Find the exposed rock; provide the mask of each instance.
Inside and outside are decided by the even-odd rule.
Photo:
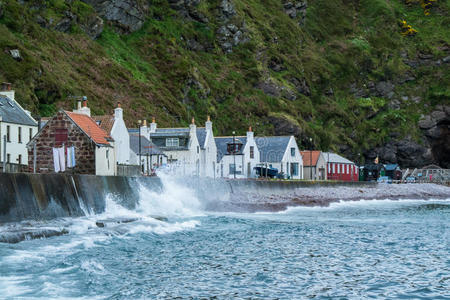
[[[102,19],[98,16],[91,16],[87,21],[85,24],[81,24],[82,29],[89,37],[93,39],[97,39],[101,34],[102,33],[104,28],[104,24],[103,19]]]
[[[307,5],[307,1],[305,0],[299,0],[292,2],[291,1],[283,3],[284,10],[287,15],[291,18],[294,19],[299,18],[299,25],[303,25],[306,17]]]
[[[229,19],[236,15],[236,12],[234,6],[230,0],[222,0],[220,6],[221,14],[222,18]]]
[[[205,88],[198,80],[192,77],[190,77],[186,82],[182,90],[182,101],[184,104],[188,104],[192,103],[194,99],[189,98],[189,91],[194,90],[198,92],[196,93],[199,98],[203,99],[207,98],[210,93],[211,93],[209,88]]]
[[[391,99],[394,95],[394,91],[395,85],[392,83],[388,81],[381,81],[377,83],[375,88],[378,96]]]
[[[17,49],[11,49],[13,50],[9,50],[10,54],[14,59],[18,61],[22,61],[22,58],[19,50]]]
[[[293,77],[290,80],[290,82],[294,85],[298,92],[307,96],[311,96],[311,92],[308,84],[304,78],[300,79]]]
[[[147,1],[119,0],[82,0],[85,2],[93,6],[97,13],[103,18],[115,26],[116,30],[122,33],[129,33],[137,30],[141,28],[145,21],[148,8]]]
[[[287,118],[280,116],[269,116],[269,122],[273,125],[274,129],[273,135],[293,135],[297,137],[301,135],[302,131],[301,127],[298,124],[291,121]]]
[[[206,16],[201,13],[197,10],[197,7],[200,2],[200,0],[168,0],[169,4],[170,5],[172,9],[177,10],[180,14],[182,16],[185,18],[194,20],[200,22],[204,23],[208,23],[208,20]]]
[[[286,70],[286,68],[283,64],[283,61],[281,59],[274,57],[269,61],[268,66],[269,68],[276,72],[280,72]]]
[[[280,87],[269,79],[263,82],[259,82],[256,87],[257,88],[263,91],[266,95],[274,97],[279,97],[281,93],[281,87]]]
[[[73,19],[68,17],[65,17],[61,19],[54,27],[55,30],[65,33],[68,33],[70,30],[72,26],[72,23]]]
[[[231,1],[232,0],[222,0],[219,6],[218,13],[218,18],[222,24],[216,32],[217,36],[217,41],[224,52],[231,53],[233,47],[246,42],[248,39],[245,34],[246,32],[245,23],[238,24],[234,17],[237,14]]]

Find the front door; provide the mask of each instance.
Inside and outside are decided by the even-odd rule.
[[[248,162],[247,167],[247,177],[250,178],[251,176],[251,164],[252,163]]]

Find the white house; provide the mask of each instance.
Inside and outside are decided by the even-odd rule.
[[[197,137],[200,147],[200,176],[205,177],[210,177],[215,178],[217,153],[217,149],[215,141],[212,127],[212,123],[209,116],[208,117],[204,127],[197,128],[196,133]]]
[[[94,119],[98,126],[111,136],[114,140],[116,163],[126,165],[130,164],[130,139],[129,135],[128,130],[123,119],[123,110],[119,101],[117,106],[114,110],[114,115],[110,115],[92,116],[92,119]],[[81,100],[78,101],[77,108],[73,112],[86,115],[91,117],[91,111],[87,104],[87,98],[83,96],[83,104],[81,104]]]
[[[114,110],[114,115],[93,116],[93,118],[101,128],[105,130],[114,140],[115,149],[116,153],[116,164],[129,165],[130,163],[130,136],[127,128],[124,121],[123,116],[123,111],[120,101],[117,106]]]
[[[201,148],[197,136],[197,127],[193,118],[189,128],[158,128],[154,118],[148,128],[145,120],[139,131],[139,129],[130,129],[129,132],[134,134],[137,133],[145,137],[160,149],[167,157],[167,162],[177,175],[193,176],[200,176],[201,168]]]
[[[3,162],[21,165],[21,166],[28,165],[28,151],[26,145],[38,131],[38,122],[32,118],[30,112],[23,109],[17,101],[15,101],[15,93],[10,84],[3,84],[0,94],[0,161],[3,167]]]
[[[167,157],[156,145],[151,142],[144,136],[137,134],[131,133],[130,136],[130,165],[139,165],[139,155],[141,158],[141,164],[143,174],[152,174],[152,170],[167,164]]]
[[[291,179],[303,179],[303,160],[294,136],[274,136],[270,137],[257,137],[255,138],[257,146],[260,151],[260,161],[263,165],[275,168],[277,168],[279,173],[282,173],[286,175]]]
[[[260,161],[260,153],[257,146],[251,126],[245,136],[225,137],[216,137],[215,140],[217,147],[217,161],[218,165],[216,171],[218,177],[235,178],[253,178],[257,176],[254,168]]]

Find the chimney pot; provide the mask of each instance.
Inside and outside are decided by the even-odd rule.
[[[252,127],[250,125],[248,131],[251,132],[252,132]]]
[[[117,105],[118,108],[121,108],[121,102],[118,102]]]
[[[207,118],[207,121],[210,121],[210,116],[208,114]]]
[[[87,107],[87,101],[85,98],[83,101],[83,107]]]
[[[154,117],[152,117],[152,123],[156,123],[156,118]]]
[[[147,120],[143,120],[143,127],[146,127],[147,125]]]
[[[193,116],[192,119],[191,123],[194,125],[195,125],[195,118]]]

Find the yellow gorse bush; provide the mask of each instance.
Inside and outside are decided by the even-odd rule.
[[[401,22],[400,20],[401,34],[404,36],[414,36],[417,32],[417,30],[412,27],[413,26],[407,24],[406,20],[402,20]]]
[[[405,0],[405,4],[409,5],[413,5],[414,4],[419,3],[423,10],[425,15],[429,15],[433,6],[433,3],[437,2],[437,0]]]

